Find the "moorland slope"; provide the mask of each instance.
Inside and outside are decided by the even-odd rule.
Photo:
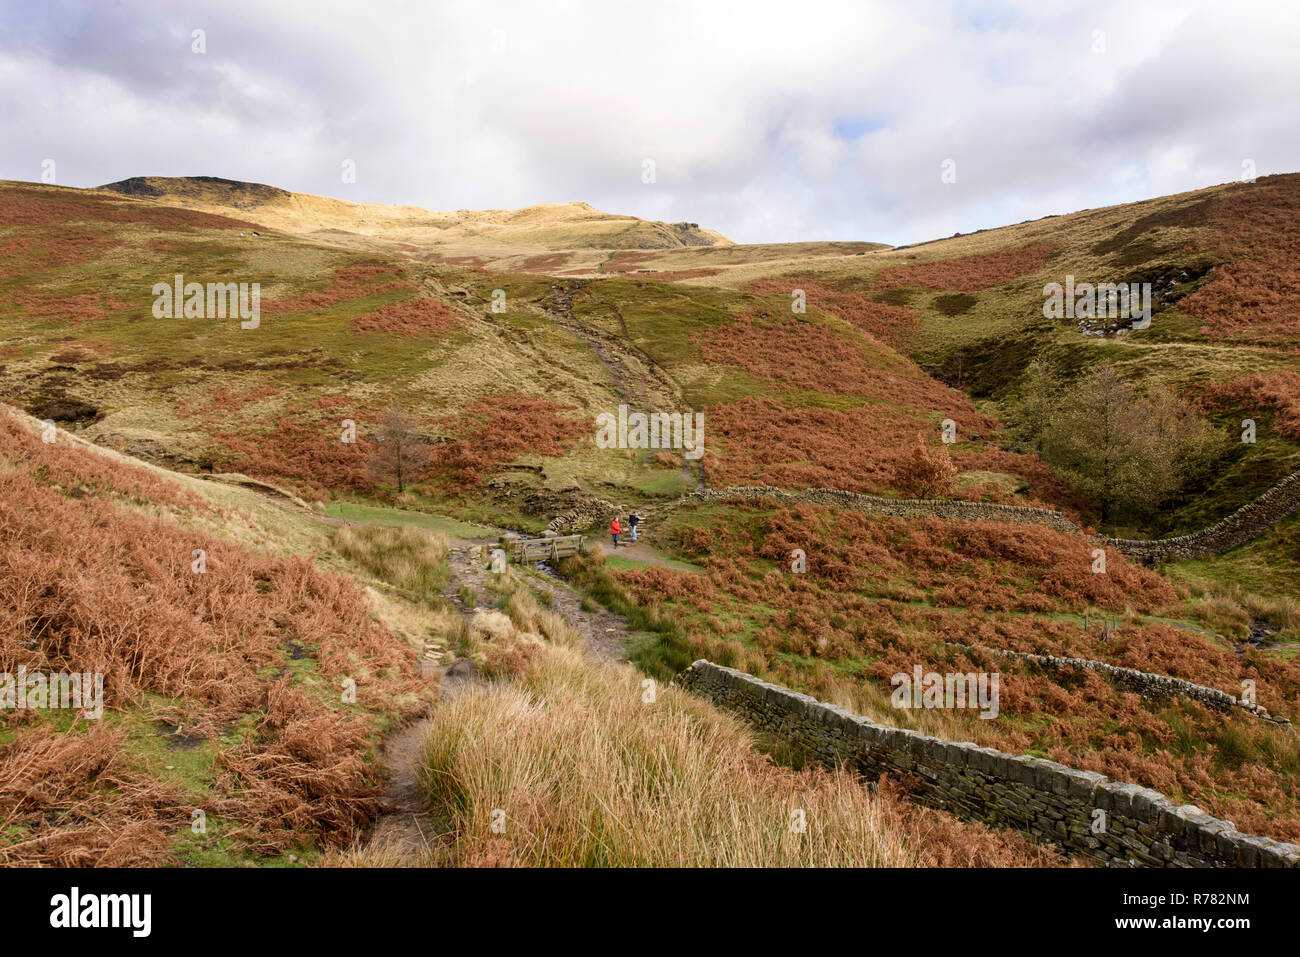
[[[1300,177],[1290,174],[892,249],[869,243],[636,247],[607,222],[580,241],[545,232],[587,214],[451,226],[467,250],[365,234],[358,208],[336,206],[327,234],[304,222],[280,192],[198,194],[191,209],[157,196],[0,183],[0,289],[10,306],[1,316],[0,398],[98,444],[188,473],[243,473],[336,509],[384,504],[536,532],[560,512],[605,501],[618,509],[666,503],[698,487],[774,485],[902,496],[901,471],[917,441],[951,460],[953,498],[1058,509],[1082,531],[935,517],[909,521],[817,504],[752,501],[684,502],[646,530],[660,565],[591,553],[564,570],[572,582],[638,628],[632,660],[660,678],[703,656],[779,681],[887,722],[1042,756],[1155,788],[1235,821],[1239,828],[1294,841],[1300,832],[1296,735],[1246,712],[1223,714],[1192,700],[1146,700],[1090,671],[1047,674],[1006,651],[1088,659],[1240,694],[1249,683],[1269,713],[1296,720],[1300,520],[1293,515],[1223,555],[1144,566],[1113,554],[1099,575],[1090,531],[1149,538],[1207,527],[1300,468],[1300,361],[1294,266],[1300,234]],[[1069,396],[1107,367],[1142,401],[1168,394],[1175,423],[1204,432],[1203,455],[1149,506],[1111,514],[1025,425],[1040,368]],[[901,712],[889,706],[889,676],[917,665],[936,671],[1000,671],[1004,677],[1001,719],[981,722],[962,712]],[[1150,327],[1101,330],[1044,314],[1044,286],[1074,281],[1151,283],[1154,295]],[[643,411],[698,411],[705,415],[704,455],[697,462],[672,449],[598,448],[594,420],[624,404]],[[179,274],[192,281],[260,283],[261,321],[155,317],[153,288]],[[425,468],[399,489],[383,453],[384,411],[397,402],[413,422]],[[788,571],[795,550],[805,553],[806,570]],[[1243,419],[1254,422],[1253,442],[1241,441]],[[957,441],[939,442],[945,420]]]

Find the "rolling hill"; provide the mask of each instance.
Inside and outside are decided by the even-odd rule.
[[[392,254],[456,263],[487,264],[526,271],[600,264],[599,250],[641,250],[728,246],[732,242],[717,232],[689,223],[669,224],[602,212],[583,202],[538,205],[515,210],[463,210],[436,212],[418,207],[355,202],[288,191],[274,187],[208,177],[137,177],[99,187],[110,192],[161,205],[254,220],[266,227],[348,248],[384,250]]]
[[[867,242],[736,245],[706,231],[601,214],[582,204],[459,214],[369,206],[207,178],[138,178],[93,191],[0,182],[1,400],[98,446],[177,472],[276,485],[328,515],[369,508],[535,532],[569,511],[600,534],[610,516],[638,506],[652,516],[640,558],[593,550],[561,570],[574,588],[630,624],[629,658],[658,679],[703,656],[928,733],[1029,753],[1143,784],[1280,839],[1300,838],[1296,735],[1247,711],[1219,713],[1190,698],[1147,700],[1091,671],[1051,675],[1016,655],[1068,657],[1236,693],[1252,681],[1268,713],[1298,720],[1300,613],[1292,582],[1300,561],[1300,520],[1295,513],[1226,555],[1144,565],[1115,553],[1102,576],[1091,565],[1103,508],[1024,428],[1035,369],[1049,369],[1063,390],[1110,366],[1139,398],[1168,394],[1207,435],[1204,461],[1152,506],[1107,523],[1127,537],[1159,537],[1209,526],[1300,468],[1300,361],[1294,263],[1300,247],[1300,174],[1053,217],[897,249]],[[689,495],[733,486],[825,489],[897,499],[914,448],[936,448],[955,471],[948,497],[971,506],[965,517],[868,515],[838,503]],[[888,705],[890,675],[917,662],[937,671],[1002,671],[1003,719],[985,723],[961,714],[900,715]],[[1068,283],[1150,283],[1151,325],[1102,329],[1044,312],[1044,287]],[[595,421],[620,409],[704,414],[704,456],[697,461],[671,449],[599,447]],[[260,318],[248,328],[235,316],[158,317],[155,288],[185,282],[260,284]],[[386,462],[394,403],[410,420],[422,467],[399,486]],[[1052,508],[1084,531],[1024,525],[982,505]],[[526,684],[568,663],[530,664],[526,648],[501,669]],[[792,551],[806,551],[807,573],[786,573]],[[947,422],[957,441],[939,443]]]

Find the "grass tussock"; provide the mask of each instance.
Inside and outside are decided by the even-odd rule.
[[[1251,680],[1261,706],[1293,719],[1300,663],[1259,649],[1236,650],[1197,622],[1213,622],[1219,633],[1244,638],[1251,618],[1287,626],[1294,612],[1292,602],[1260,599],[1243,590],[1233,595],[1192,582],[1181,593],[1155,572],[1110,553],[1105,575],[1093,572],[1090,542],[1046,528],[993,523],[889,519],[802,505],[791,508],[732,503],[677,512],[663,533],[672,552],[705,568],[701,576],[661,568],[613,571],[595,555],[567,560],[563,570],[588,594],[656,637],[633,650],[637,663],[663,677],[702,657],[793,687],[885,723],[1016,753],[1028,753],[1152,788],[1237,822],[1241,829],[1291,841],[1300,833],[1300,810],[1295,799],[1295,762],[1272,728],[1241,712],[1218,713],[1184,698],[1183,723],[1211,747],[1181,749],[1160,705],[1143,699],[1092,671],[1053,672],[960,644],[1093,660],[1181,679],[1236,694]],[[918,664],[927,672],[999,674],[1000,712],[995,720],[982,720],[970,709],[901,709],[890,703],[894,675],[911,673]],[[807,548],[807,572],[786,572],[792,551]]]
[[[1189,604],[1197,610],[1199,618],[1207,622],[1217,633],[1242,638],[1246,637],[1252,622],[1260,621],[1278,630],[1300,631],[1300,600],[1290,595],[1262,596],[1234,581],[1223,582],[1208,579],[1204,581],[1191,580],[1184,586]]]
[[[348,526],[340,527],[334,538],[334,545],[343,556],[355,562],[380,579],[411,594],[426,603],[433,603],[448,584],[447,558],[449,549],[446,537],[440,533],[414,526],[388,526],[368,525],[358,527]]]
[[[430,733],[422,784],[432,808],[447,820],[456,836],[452,863],[467,866],[996,866],[1059,863],[1051,854],[1009,836],[899,803],[889,793],[871,794],[854,773],[816,769],[794,771],[774,765],[755,749],[744,726],[674,687],[655,687],[652,701],[643,675],[631,667],[594,665],[577,649],[538,643],[521,662],[511,681],[466,691],[439,709]]]
[[[561,615],[549,609],[548,597],[552,599],[548,591],[536,591],[527,583],[514,566],[507,566],[506,571],[488,581],[489,590],[496,595],[498,610],[477,608],[455,636],[458,650],[462,656],[473,659],[483,673],[493,676],[507,676],[517,673],[545,641],[564,647],[580,649],[584,646],[584,637]]]

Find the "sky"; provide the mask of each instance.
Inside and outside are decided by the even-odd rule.
[[[843,0],[726,0],[441,2],[437,0],[224,0],[217,2],[0,0],[0,178],[90,187],[138,175],[214,175],[358,201],[409,204],[439,210],[515,207],[582,200],[602,210],[713,228],[739,242],[863,240],[902,244],[1259,176],[1300,170],[1300,3],[1209,0]]]

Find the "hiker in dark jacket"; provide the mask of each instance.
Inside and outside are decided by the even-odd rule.
[[[641,520],[639,515],[634,511],[629,513],[628,523],[631,535],[631,539],[633,542],[637,541],[637,532],[638,526]]]

